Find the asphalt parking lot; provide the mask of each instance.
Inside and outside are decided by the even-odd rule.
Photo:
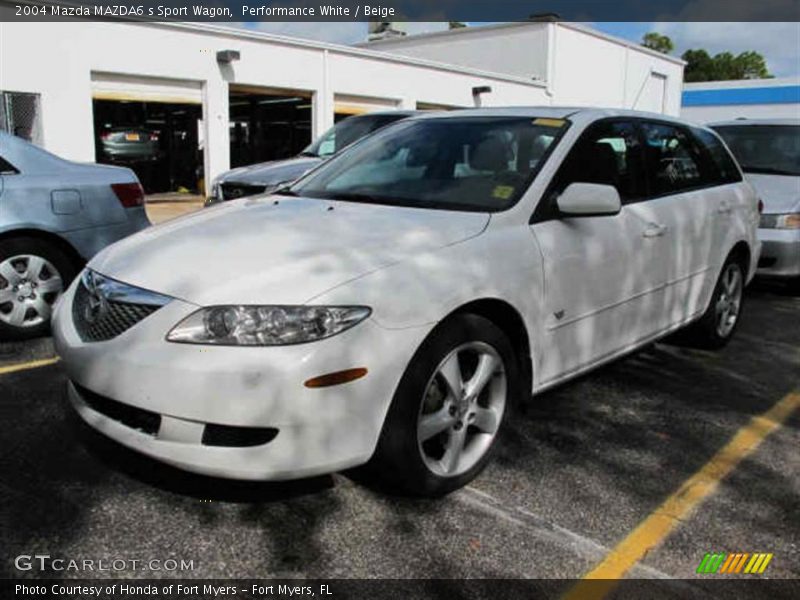
[[[743,320],[733,342],[723,352],[711,353],[659,344],[534,399],[527,409],[516,417],[494,463],[468,488],[436,501],[387,496],[350,473],[286,484],[246,484],[191,476],[133,454],[87,430],[69,410],[61,394],[66,379],[47,341],[0,345],[0,535],[3,550],[0,577],[28,577],[42,574],[15,569],[14,556],[39,552],[68,558],[193,560],[193,570],[177,574],[129,569],[113,573],[118,577],[225,577],[546,578],[575,579],[594,569],[643,522],[649,523],[662,504],[714,458],[755,417],[792,398],[800,389],[800,298],[780,288],[761,285],[749,290]],[[800,411],[788,409],[784,423],[769,422],[763,442],[750,454],[741,453],[715,476],[685,514],[659,514],[674,521],[666,531],[656,528],[633,540],[621,555],[630,557],[629,577],[704,580],[694,572],[706,552],[769,552],[775,555],[763,577],[800,579]],[[56,577],[78,577],[85,574],[63,572]],[[676,495],[681,503],[693,494]]]

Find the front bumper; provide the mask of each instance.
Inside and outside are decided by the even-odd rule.
[[[800,277],[800,230],[776,229],[758,229],[758,235],[762,243],[762,248],[757,272],[758,276],[773,277]]]
[[[284,347],[219,347],[169,343],[163,339],[170,328],[198,307],[176,299],[112,340],[92,343],[82,343],[72,322],[71,311],[76,284],[72,285],[57,306],[53,322],[54,341],[69,376],[68,395],[75,409],[88,424],[126,446],[177,467],[197,473],[237,479],[266,480],[292,479],[336,471],[366,462],[374,451],[388,407],[407,363],[426,332],[421,330],[386,330],[369,320],[339,335],[318,342]],[[145,433],[93,408],[79,389],[161,416],[159,428],[155,432]],[[209,446],[202,443],[204,430],[209,424],[246,428],[277,428],[277,435],[266,443],[244,447]],[[327,388],[307,389],[302,383],[315,376],[356,367],[366,367],[369,373],[360,380]]]

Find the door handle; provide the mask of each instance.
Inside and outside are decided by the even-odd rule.
[[[646,229],[644,230],[643,235],[644,238],[648,238],[661,237],[668,231],[668,227],[665,225],[654,223],[649,223]]]
[[[729,202],[722,202],[719,206],[717,210],[718,214],[728,214],[732,212],[732,208]]]

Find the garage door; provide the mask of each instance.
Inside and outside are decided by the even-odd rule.
[[[115,100],[188,104],[202,104],[202,87],[200,82],[173,79],[93,72],[92,77],[92,95],[95,100]]]

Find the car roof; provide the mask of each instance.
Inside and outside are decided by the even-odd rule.
[[[376,111],[354,115],[350,118],[362,118],[388,116],[395,116],[402,118],[421,114],[425,111],[409,110],[382,110],[380,111]]]
[[[786,118],[777,118],[773,119],[767,118],[739,118],[739,119],[714,122],[708,124],[709,127],[728,126],[768,125],[783,126],[800,126],[800,119]]]
[[[588,123],[602,118],[617,117],[643,118],[701,127],[704,126],[682,119],[659,113],[623,109],[588,107],[521,106],[516,107],[491,107],[460,109],[454,111],[427,113],[417,117],[427,119],[471,117],[533,117],[578,120]]]

